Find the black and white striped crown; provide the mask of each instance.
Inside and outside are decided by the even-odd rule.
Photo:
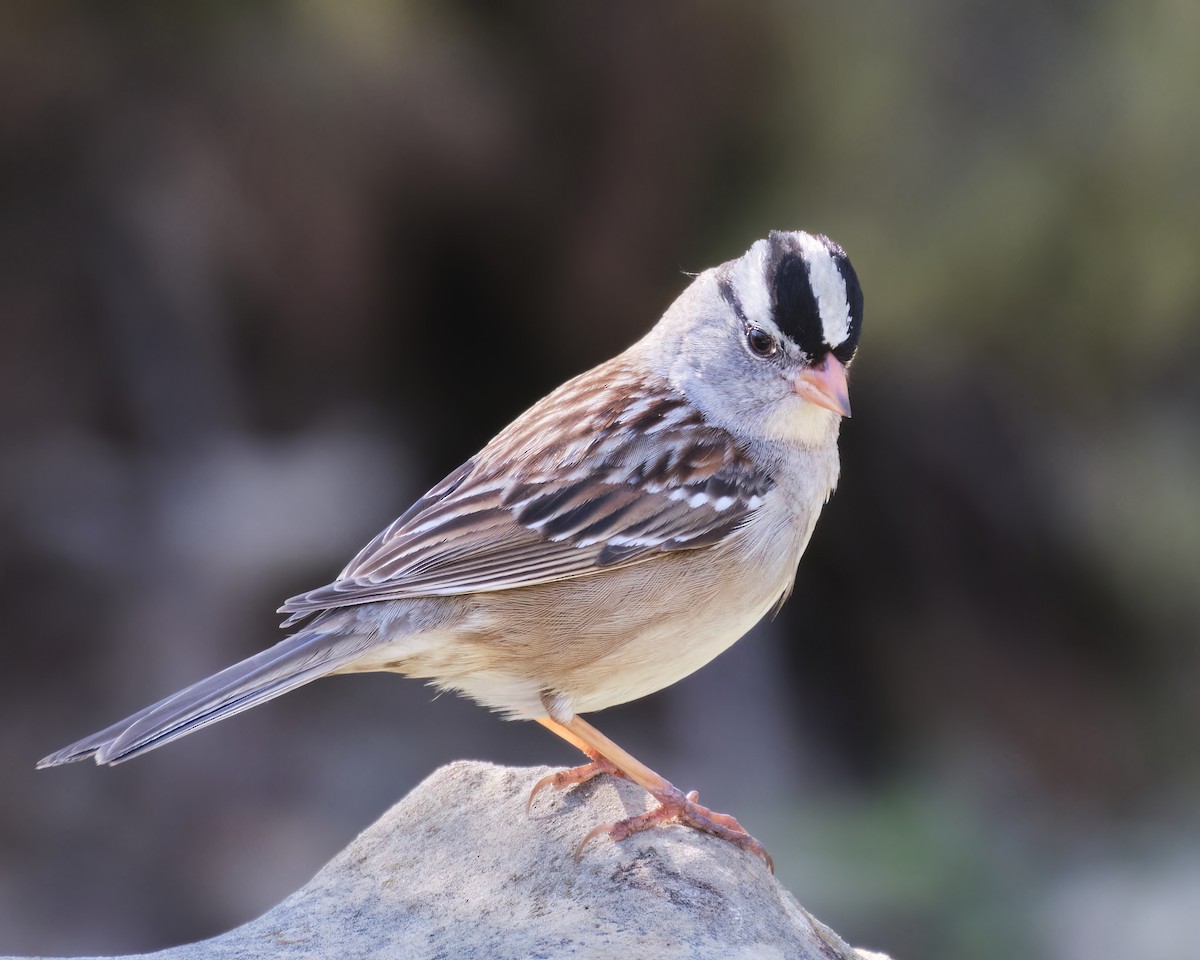
[[[773,231],[767,238],[756,242],[744,256],[725,267],[720,278],[722,292],[744,321],[771,330],[792,341],[810,360],[818,360],[830,351],[845,364],[853,358],[860,337],[863,311],[863,295],[854,269],[842,248],[826,236],[799,231]]]

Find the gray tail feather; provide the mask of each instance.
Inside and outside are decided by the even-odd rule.
[[[116,764],[158,747],[208,725],[241,712],[327,674],[359,657],[374,639],[369,636],[350,634],[337,629],[321,629],[315,624],[268,649],[176,693],[107,728],[47,756],[36,765],[39,769],[93,757],[97,764]]]

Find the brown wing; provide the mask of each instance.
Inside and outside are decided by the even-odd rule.
[[[756,468],[728,432],[710,425],[664,382],[638,378],[618,358],[565,384],[519,418],[473,458],[443,480],[365,547],[331,584],[289,599],[279,611],[294,615],[288,623],[319,610],[385,599],[503,590],[583,576],[644,560],[659,553],[714,545],[748,520],[774,482]]]

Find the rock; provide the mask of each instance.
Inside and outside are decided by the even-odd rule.
[[[798,904],[758,859],[721,840],[682,827],[652,830],[617,844],[604,839],[591,843],[578,864],[572,854],[590,827],[647,810],[651,799],[634,785],[607,776],[565,793],[543,792],[528,816],[524,808],[530,787],[547,768],[505,768],[477,762],[458,762],[436,771],[339,854],[304,887],[263,916],[212,940],[141,956],[173,960],[240,958],[415,960],[422,958],[707,958],[860,960],[881,955],[855,952]]]

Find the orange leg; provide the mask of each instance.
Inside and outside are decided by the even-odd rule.
[[[575,716],[566,725],[547,718],[536,718],[543,726],[575,746],[591,759],[592,763],[543,778],[534,787],[527,805],[527,810],[537,793],[546,786],[561,788],[574,783],[582,783],[605,772],[623,776],[642,787],[660,802],[658,807],[646,813],[613,823],[602,824],[586,834],[576,851],[577,859],[587,844],[596,837],[605,834],[617,841],[647,829],[673,822],[681,823],[725,839],[762,858],[773,873],[773,863],[767,851],[732,816],[716,813],[698,803],[698,794],[694,791],[686,794],[632,756],[580,717]]]
[[[564,727],[548,718],[534,718],[549,730],[572,744],[589,758],[589,763],[557,772],[542,778],[534,784],[527,800],[526,813],[529,813],[536,797],[544,788],[551,787],[559,791],[569,786],[583,784],[605,773],[617,776],[625,776],[620,769]]]

